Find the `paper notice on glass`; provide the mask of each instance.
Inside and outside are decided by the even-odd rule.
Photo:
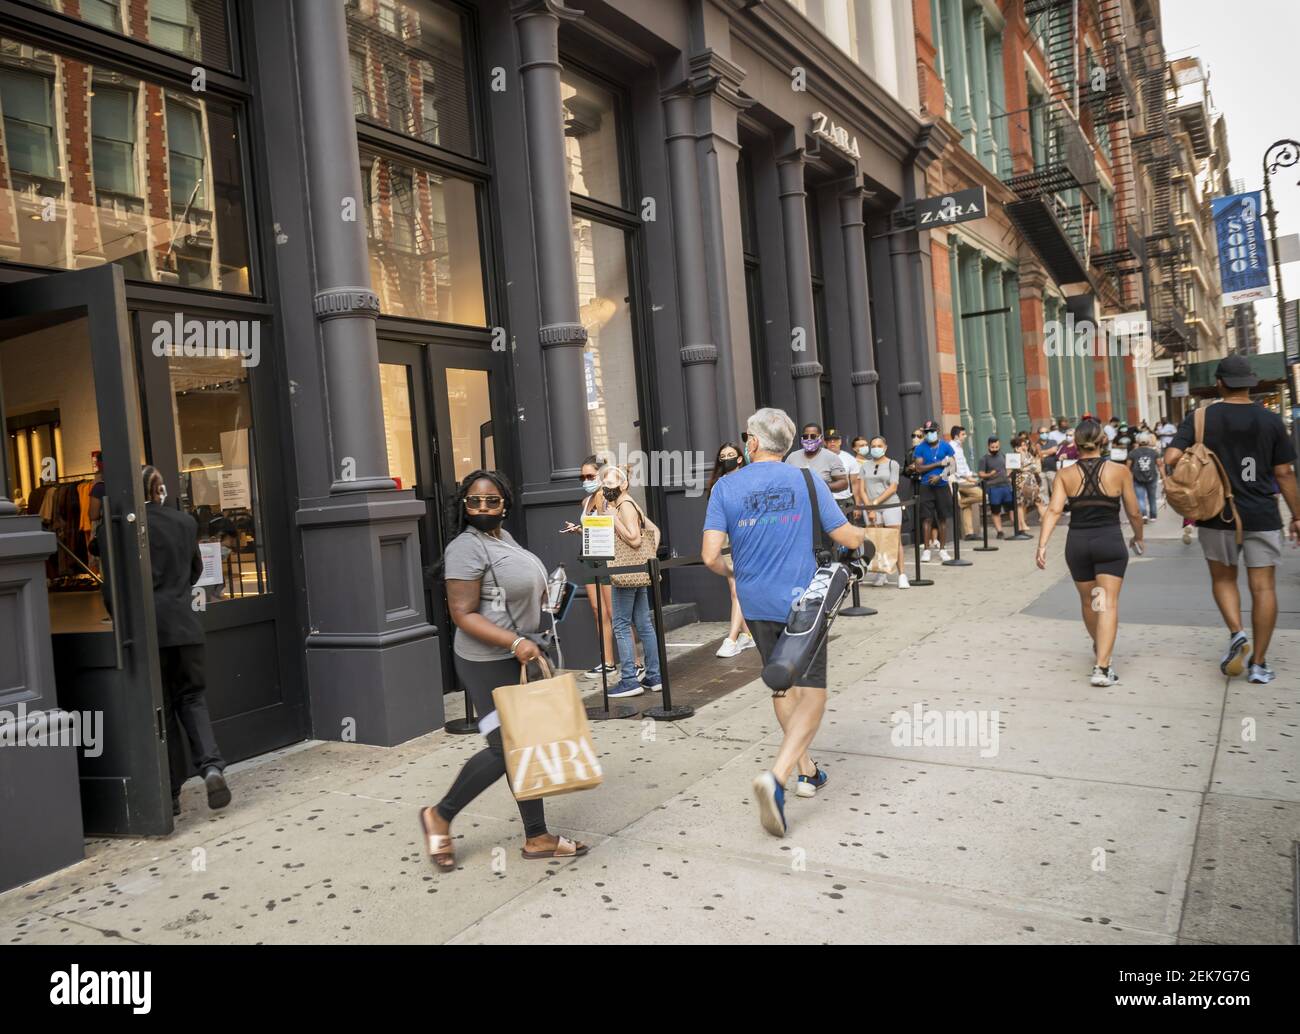
[[[1006,470],[1019,470],[1022,466],[1022,457],[1018,454],[1013,452],[1006,455]]]
[[[221,544],[217,542],[199,542],[199,548],[203,565],[203,570],[201,576],[195,585],[200,586],[210,586],[221,585],[224,581],[221,568]]]
[[[615,556],[615,539],[614,520],[612,515],[591,514],[582,516],[582,554],[583,558],[612,560]]]
[[[220,509],[227,510],[251,507],[251,498],[248,467],[224,469],[220,472],[219,489]]]

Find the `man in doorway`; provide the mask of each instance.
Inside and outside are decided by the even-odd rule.
[[[945,548],[946,538],[946,522],[953,517],[951,491],[945,478],[946,469],[955,462],[953,446],[949,442],[940,440],[939,426],[933,419],[922,425],[923,440],[916,446],[913,456],[913,468],[919,478],[919,504],[922,516],[923,540],[922,562],[930,562],[932,550],[937,550],[941,561],[945,562],[951,559]]]
[[[839,546],[856,549],[865,541],[866,531],[847,523],[822,478],[812,478],[821,528],[814,527],[813,511],[806,478],[789,463],[781,463],[794,437],[794,424],[784,411],[766,407],[751,415],[742,441],[747,464],[716,483],[709,498],[701,550],[703,562],[714,573],[735,579],[736,595],[763,662],[767,663],[784,629],[792,604],[809,584],[818,567],[814,552],[824,532]],[[785,693],[773,696],[773,706],[785,735],[773,766],[753,779],[753,787],[763,827],[774,836],[784,836],[787,828],[784,814],[785,782],[798,769],[797,795],[811,798],[828,779],[807,753],[822,720],[827,698],[827,650],[824,642],[804,674]],[[721,550],[729,539],[732,555],[724,557]]]
[[[189,774],[179,732],[183,728],[189,744],[191,759],[203,778],[210,808],[214,810],[228,806],[232,796],[223,775],[225,764],[215,738],[205,696],[205,636],[194,605],[193,587],[202,575],[203,563],[197,540],[197,525],[192,515],[164,505],[167,495],[161,472],[151,466],[144,467],[143,474],[154,603],[166,719],[173,816],[180,814],[180,791]]]
[[[1278,614],[1274,573],[1281,562],[1283,527],[1276,496],[1280,491],[1289,509],[1287,536],[1300,543],[1300,503],[1294,466],[1295,451],[1281,417],[1250,399],[1250,389],[1259,382],[1248,358],[1233,354],[1221,359],[1216,369],[1216,385],[1221,398],[1205,411],[1203,443],[1220,459],[1228,478],[1242,526],[1242,543],[1237,545],[1235,521],[1219,518],[1197,522],[1198,537],[1210,571],[1213,595],[1231,637],[1220,664],[1221,672],[1233,678],[1249,668],[1248,682],[1262,684],[1274,681],[1275,673],[1267,666],[1267,652]],[[1184,418],[1163,458],[1172,473],[1186,450],[1196,442],[1194,410]],[[1252,603],[1253,650],[1243,627],[1237,569],[1239,557],[1244,557]]]

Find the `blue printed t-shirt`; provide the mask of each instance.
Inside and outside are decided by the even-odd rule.
[[[914,447],[913,452],[914,459],[917,463],[926,464],[940,462],[950,457],[954,457],[954,450],[949,442],[941,440],[933,445],[926,441],[922,441]],[[921,474],[921,481],[926,484],[938,484],[942,479],[944,467],[936,467]]]
[[[724,532],[729,536],[739,602],[745,619],[784,622],[794,601],[816,571],[812,538],[812,511],[803,470],[778,461],[752,463],[720,479],[712,488],[703,529]],[[829,533],[847,522],[823,479],[813,478],[823,530]]]

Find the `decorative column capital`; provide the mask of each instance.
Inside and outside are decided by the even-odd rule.
[[[899,396],[918,395],[922,394],[922,386],[920,382],[914,381],[908,381],[904,382],[900,382],[898,386],[898,392]]]
[[[713,95],[730,104],[738,110],[744,110],[753,105],[753,100],[742,95],[740,91],[740,84],[747,74],[743,68],[723,56],[712,48],[706,48],[688,57],[688,82],[691,92],[697,96]]]
[[[380,304],[378,296],[371,288],[359,287],[337,287],[319,291],[314,295],[313,306],[317,321],[323,321],[335,318],[355,316],[374,319],[379,316]]]
[[[699,364],[714,364],[718,362],[719,353],[716,345],[708,343],[683,346],[679,353],[682,366],[687,366]]]
[[[878,383],[880,379],[878,372],[874,370],[856,370],[851,372],[851,382],[854,386],[863,385],[872,385]]]
[[[549,16],[565,21],[574,21],[584,16],[583,11],[568,7],[560,0],[510,0],[510,12],[512,17],[517,20],[536,15]]]
[[[804,176],[806,153],[803,148],[797,148],[788,153],[780,156],[776,159],[778,171],[780,197],[783,199],[794,196],[802,196],[806,195]]]
[[[847,229],[852,227],[865,226],[865,219],[863,213],[863,205],[866,201],[875,196],[876,192],[867,189],[859,183],[853,181],[838,196],[840,201],[841,227]]]
[[[539,329],[539,341],[543,348],[584,344],[588,338],[587,330],[579,323],[566,323],[543,324]]]
[[[814,360],[814,361],[792,364],[791,369],[792,377],[798,379],[803,378],[820,377],[823,372],[823,367],[821,363]]]

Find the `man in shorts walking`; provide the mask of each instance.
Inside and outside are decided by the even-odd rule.
[[[1287,537],[1300,543],[1300,509],[1294,465],[1295,451],[1280,416],[1250,399],[1249,390],[1259,382],[1247,357],[1229,354],[1216,367],[1216,383],[1222,401],[1209,405],[1204,418],[1204,444],[1219,458],[1228,477],[1242,525],[1242,544],[1237,546],[1235,521],[1219,518],[1197,522],[1198,537],[1210,571],[1214,598],[1231,636],[1219,666],[1224,675],[1237,676],[1248,668],[1248,682],[1262,684],[1274,681],[1275,673],[1267,666],[1267,653],[1277,616],[1275,573],[1282,556],[1283,524],[1276,498],[1280,492],[1288,507]],[[1163,457],[1171,473],[1195,440],[1194,411],[1184,418]],[[1244,558],[1252,604],[1253,651],[1243,627],[1237,568],[1239,556]]]
[[[765,407],[750,417],[742,442],[747,464],[716,483],[709,498],[701,551],[704,564],[716,574],[735,577],[737,599],[765,665],[783,630],[792,604],[802,593],[818,568],[813,553],[824,531],[834,543],[854,550],[863,543],[866,531],[847,522],[822,477],[812,476],[821,528],[816,530],[807,482],[801,470],[782,461],[793,440],[796,427],[784,411]],[[826,703],[826,646],[824,642],[807,670],[786,693],[772,696],[775,712],[785,734],[773,767],[754,778],[753,787],[764,829],[776,836],[785,835],[784,787],[791,774],[798,769],[797,795],[810,798],[828,779],[808,755],[808,750],[821,722]],[[721,555],[729,538],[731,557]]]

